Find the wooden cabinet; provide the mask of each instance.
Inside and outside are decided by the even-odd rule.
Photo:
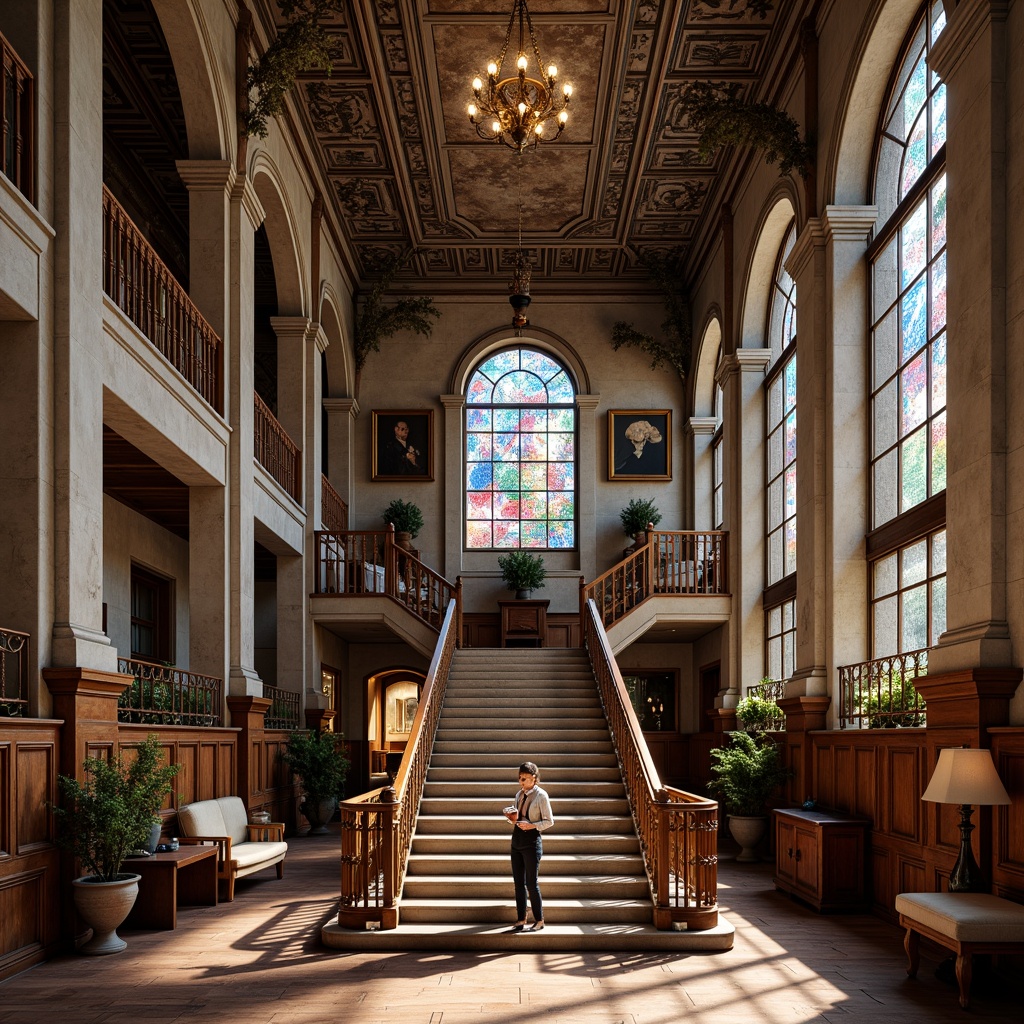
[[[547,609],[551,601],[523,599],[512,601],[499,601],[501,616],[501,647],[528,646],[547,647]]]
[[[820,911],[856,908],[865,905],[865,847],[868,822],[859,818],[813,810],[786,809],[775,811],[775,847],[776,855],[775,886],[779,889],[806,901]]]

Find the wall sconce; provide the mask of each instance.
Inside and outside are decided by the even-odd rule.
[[[932,802],[959,805],[961,841],[960,851],[949,877],[949,892],[988,892],[988,886],[973,854],[971,843],[973,805],[1008,805],[1011,801],[998,776],[989,749],[946,748],[941,750],[937,764],[922,799]]]

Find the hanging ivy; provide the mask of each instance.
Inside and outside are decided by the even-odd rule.
[[[357,375],[362,368],[369,353],[380,351],[380,343],[400,331],[408,331],[427,338],[431,335],[434,323],[442,314],[434,305],[432,297],[403,298],[391,305],[384,304],[384,294],[396,275],[411,259],[415,251],[401,253],[384,260],[381,276],[363,302],[356,319],[354,342]]]
[[[641,331],[625,321],[618,321],[613,325],[611,341],[614,350],[618,351],[621,347],[632,347],[651,357],[651,370],[668,364],[684,382],[689,371],[692,332],[689,301],[681,286],[680,250],[674,249],[667,251],[652,250],[638,254],[638,262],[647,269],[653,282],[662,293],[667,315],[660,327],[665,336],[659,337]]]
[[[278,5],[287,22],[257,62],[247,65],[246,84],[249,100],[248,108],[241,116],[241,129],[245,137],[258,136],[263,139],[268,135],[268,121],[282,112],[286,93],[293,87],[298,73],[308,69],[321,69],[329,75],[332,69],[329,52],[329,36],[320,21],[330,13],[340,10],[342,0],[278,0]]]
[[[681,93],[680,104],[683,112],[687,115],[690,127],[699,134],[698,153],[706,160],[722,145],[748,146],[761,151],[767,164],[779,161],[782,175],[795,169],[804,179],[810,175],[815,151],[810,141],[801,138],[799,124],[789,114],[766,103],[749,103],[739,97],[740,86],[737,82],[726,86],[702,82],[693,82]]]

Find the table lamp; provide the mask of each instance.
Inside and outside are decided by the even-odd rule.
[[[959,854],[949,877],[949,892],[986,892],[988,887],[973,854],[971,843],[973,805],[1007,805],[1011,801],[998,776],[989,749],[945,748],[940,751],[938,762],[922,798],[927,801],[960,806],[960,822],[961,844]]]

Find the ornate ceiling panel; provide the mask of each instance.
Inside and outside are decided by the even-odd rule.
[[[682,89],[693,80],[740,84],[744,94],[761,96],[764,79],[774,82],[780,62],[792,56],[797,28],[811,0],[531,0],[530,10],[541,55],[575,86],[567,129],[559,141],[527,150],[521,160],[524,243],[547,290],[632,289],[643,274],[633,258],[638,249],[692,245],[716,215],[728,152],[702,160],[679,104]],[[353,0],[328,22],[334,66],[331,77],[303,76],[304,110],[342,227],[357,257],[356,273],[365,282],[388,256],[414,246],[418,254],[409,274],[427,278],[436,292],[504,284],[517,236],[519,159],[510,149],[479,139],[466,114],[471,80],[498,54],[508,21],[511,0]]]

